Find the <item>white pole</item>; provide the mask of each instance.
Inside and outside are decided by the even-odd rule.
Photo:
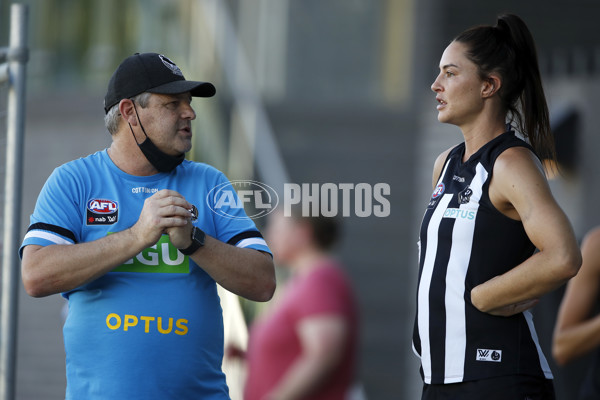
[[[11,8],[10,33],[8,55],[8,70],[10,83],[9,87],[7,109],[7,135],[5,181],[4,223],[2,265],[2,286],[0,324],[0,400],[13,400],[15,396],[15,384],[18,295],[18,283],[20,274],[17,250],[19,246],[22,188],[22,182],[24,135],[25,100],[25,66],[28,58],[27,41],[27,18],[28,10],[26,5],[13,4]]]

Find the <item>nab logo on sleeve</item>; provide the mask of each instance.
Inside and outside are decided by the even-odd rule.
[[[116,223],[118,220],[118,203],[114,201],[105,199],[90,199],[87,204],[86,225],[110,225]]]

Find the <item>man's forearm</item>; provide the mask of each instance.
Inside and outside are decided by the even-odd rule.
[[[271,256],[253,249],[240,248],[227,244],[207,235],[205,245],[201,247],[190,257],[218,283],[224,288],[238,295],[254,301],[267,301],[271,299],[275,289],[275,278],[273,262]]]
[[[121,232],[115,233],[91,242],[68,245],[52,245],[46,246],[28,245],[23,249],[22,272],[23,284],[28,294],[35,297],[42,297],[71,290],[100,277],[139,253],[146,247],[132,232],[130,228]]]

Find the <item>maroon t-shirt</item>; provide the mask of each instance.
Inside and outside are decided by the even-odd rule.
[[[343,358],[339,365],[318,392],[311,394],[310,400],[326,400],[343,399],[354,381],[356,362],[358,331],[356,303],[350,283],[339,265],[332,261],[316,267],[305,276],[300,276],[289,282],[286,291],[275,309],[254,323],[250,332],[248,351],[248,377],[245,389],[244,400],[260,400],[276,386],[287,370],[301,353],[301,344],[296,329],[302,319],[323,315],[332,315],[341,316],[348,322],[349,336],[345,346]]]

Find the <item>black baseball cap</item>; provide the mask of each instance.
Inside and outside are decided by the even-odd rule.
[[[186,80],[178,66],[163,55],[155,53],[137,53],[126,58],[117,68],[110,79],[104,101],[104,109],[106,114],[116,104],[124,99],[133,97],[144,92],[163,94],[176,94],[188,92],[195,97],[210,97],[215,95],[216,91],[215,87],[209,82],[190,81]]]

